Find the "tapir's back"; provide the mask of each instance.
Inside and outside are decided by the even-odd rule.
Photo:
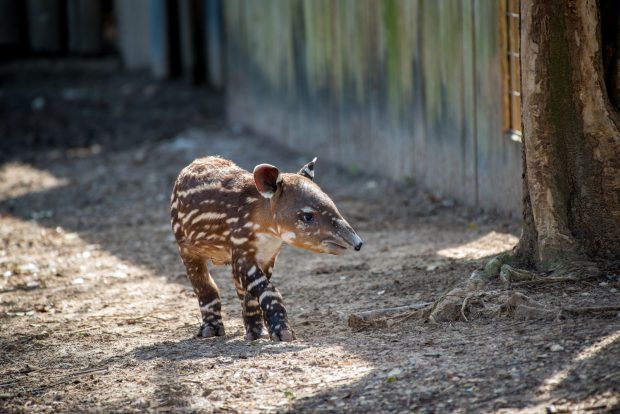
[[[174,235],[177,241],[183,248],[209,250],[207,255],[212,257],[215,261],[226,262],[230,259],[224,253],[224,245],[228,239],[226,220],[239,215],[238,206],[243,205],[240,201],[247,198],[249,192],[257,193],[252,184],[252,176],[245,170],[228,160],[211,156],[195,160],[182,170],[176,181],[171,198],[171,217]]]

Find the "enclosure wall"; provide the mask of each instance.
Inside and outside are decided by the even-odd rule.
[[[520,209],[520,144],[505,136],[502,123],[503,100],[502,87],[501,10],[496,1],[331,0],[227,0],[224,4],[227,50],[227,108],[230,121],[275,139],[292,148],[337,162],[350,169],[377,173],[393,178],[414,180],[440,197],[455,198],[469,205],[506,214],[516,214]]]

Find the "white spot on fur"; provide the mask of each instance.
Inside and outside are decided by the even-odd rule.
[[[311,213],[315,211],[312,207],[306,206],[302,208],[301,211],[307,213]]]
[[[280,300],[282,299],[281,295],[277,292],[271,291],[265,291],[260,295],[259,300],[259,302],[262,303],[264,299],[269,298],[267,297],[272,297],[277,299]]]
[[[226,220],[226,223],[233,223],[238,221],[240,219],[237,217],[231,217]]]
[[[247,274],[248,276],[252,276],[256,273],[256,269],[257,270],[255,265],[254,265],[248,270]]]
[[[224,236],[228,236],[230,234],[230,230],[227,230],[223,232],[222,235]]]
[[[231,237],[230,239],[232,243],[236,245],[240,245],[248,241],[248,238],[244,237],[239,238]]]
[[[208,212],[201,214],[197,216],[192,220],[192,224],[193,224],[202,220],[216,220],[224,218],[227,216],[226,213]]]
[[[247,290],[249,291],[253,289],[257,286],[267,281],[267,278],[264,276],[262,276],[260,277],[249,284]]]
[[[296,234],[293,232],[289,231],[281,235],[282,240],[289,242],[296,238]]]
[[[184,217],[183,218],[182,222],[186,223],[194,216],[199,213],[199,210],[197,209],[195,209],[191,211]]]
[[[250,221],[246,223],[242,226],[245,228],[249,228],[252,227],[254,223]]]
[[[206,234],[205,232],[201,232],[197,234],[196,235],[196,239],[199,239],[205,236]]]
[[[177,196],[181,198],[183,198],[195,193],[208,190],[220,188],[221,183],[217,182],[212,182],[214,183],[209,183],[203,184],[193,188],[188,189],[188,190],[177,192]]]
[[[247,204],[250,204],[258,200],[257,198],[253,197],[247,197],[246,200],[245,200]]]
[[[200,307],[201,311],[203,312],[207,312],[212,311],[212,310],[215,305],[220,303],[220,299],[216,298],[207,304],[203,306]]]

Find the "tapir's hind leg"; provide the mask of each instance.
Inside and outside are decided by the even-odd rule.
[[[186,268],[188,277],[198,298],[202,319],[202,324],[197,336],[204,337],[222,336],[226,334],[222,321],[220,295],[218,287],[208,271],[206,259],[201,257],[187,256],[181,256]]]

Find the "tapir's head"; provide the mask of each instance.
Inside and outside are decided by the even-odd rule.
[[[342,216],[331,199],[314,181],[314,168],[316,158],[307,164],[297,173],[280,173],[277,167],[267,164],[261,164],[255,167],[253,175],[256,187],[262,196],[270,199],[271,212],[277,228],[283,241],[293,246],[321,253],[340,254],[350,247],[360,251],[363,241]]]

